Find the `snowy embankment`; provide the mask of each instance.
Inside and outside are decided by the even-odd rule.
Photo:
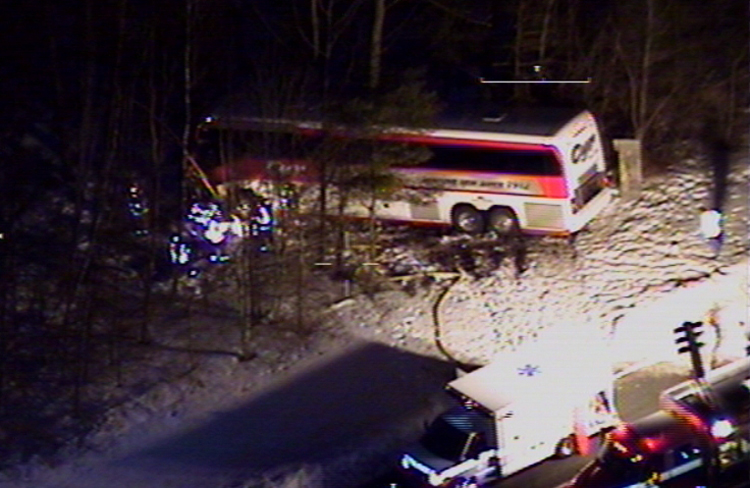
[[[441,286],[434,286],[411,295],[396,290],[345,301],[325,312],[322,326],[306,337],[277,328],[257,331],[259,358],[240,364],[230,355],[178,356],[178,360],[196,361],[194,374],[152,388],[113,411],[107,424],[94,443],[99,448],[76,458],[60,457],[58,466],[20,468],[0,487],[37,488],[165,487],[344,488],[357,486],[389,461],[389,454],[417,434],[424,420],[435,415],[442,406],[437,394],[453,370],[434,344],[433,304]],[[706,170],[696,161],[682,170],[650,178],[640,200],[626,203],[617,201],[579,236],[573,246],[554,238],[529,239],[526,270],[519,278],[510,259],[504,259],[497,270],[482,278],[462,277],[444,297],[438,313],[443,345],[459,361],[480,364],[557,324],[592,327],[615,339],[616,361],[621,368],[635,363],[677,359],[672,329],[687,320],[714,321],[716,328],[707,326],[708,350],[721,360],[743,355],[748,311],[747,255],[749,170],[745,164],[730,177],[725,208],[727,237],[721,256],[715,261],[697,232],[698,208],[709,200],[710,183]],[[415,248],[397,247],[386,251],[390,260],[429,263]],[[211,334],[210,318],[200,318],[186,329],[197,344],[207,340],[194,334]],[[216,350],[231,350],[236,337],[212,344]]]
[[[498,271],[483,279],[463,279],[452,288],[441,307],[441,335],[446,346],[461,362],[484,363],[498,353],[538,334],[546,328],[561,323],[594,325],[606,334],[635,335],[643,341],[664,342],[662,331],[671,330],[686,320],[707,320],[710,314],[716,314],[728,338],[741,328],[741,318],[747,315],[748,167],[730,176],[726,213],[726,239],[719,259],[712,259],[710,251],[698,233],[698,209],[709,200],[709,179],[694,162],[693,167],[652,178],[639,200],[627,203],[617,202],[580,234],[572,247],[562,239],[547,238],[531,240],[527,255],[528,269],[516,280],[512,263],[504,263]],[[407,306],[394,296],[378,307],[388,317],[362,328],[390,328],[392,338],[415,337],[429,342],[434,335],[430,304],[417,301]],[[360,309],[340,313],[340,323],[349,324],[362,321]],[[625,362],[645,360],[644,352],[631,351],[636,356],[617,358]],[[671,299],[652,308],[648,306],[668,293]],[[736,354],[728,340],[723,342],[727,353]],[[710,287],[694,288],[702,283],[716,283]],[[664,347],[674,349],[672,339]]]

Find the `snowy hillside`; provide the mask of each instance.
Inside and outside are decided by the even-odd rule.
[[[371,298],[360,296],[329,308],[320,330],[306,337],[282,330],[258,332],[260,358],[240,365],[231,356],[203,356],[192,375],[162,385],[128,401],[111,415],[92,451],[80,457],[61,457],[56,466],[32,466],[11,472],[2,487],[36,488],[167,487],[347,487],[365,481],[393,449],[417,433],[423,420],[435,414],[442,405],[434,398],[453,369],[434,345],[433,303],[449,280],[444,280],[410,295],[399,291],[382,292]],[[481,364],[558,323],[590,325],[614,339],[619,367],[642,362],[677,360],[672,329],[686,320],[715,320],[719,332],[707,347],[719,361],[743,355],[747,324],[748,187],[750,174],[746,163],[731,175],[725,209],[727,237],[721,256],[715,261],[697,232],[698,207],[709,200],[709,179],[703,164],[695,160],[680,170],[650,178],[640,200],[624,203],[618,201],[578,236],[573,246],[556,238],[529,238],[525,271],[518,277],[512,259],[504,259],[497,270],[479,279],[465,273],[450,289],[438,310],[441,337],[447,350],[462,362]],[[429,269],[442,269],[427,262],[419,249],[396,247],[383,251],[389,262],[417,262]],[[201,331],[208,336],[212,317],[203,317]]]
[[[483,363],[506,347],[514,347],[527,338],[556,323],[593,323],[611,335],[631,308],[641,309],[667,292],[691,287],[711,276],[731,273],[732,277],[721,282],[744,279],[734,287],[727,285],[721,296],[692,292],[688,310],[674,310],[674,315],[653,315],[648,321],[652,328],[671,328],[688,319],[700,319],[715,307],[724,308],[746,300],[746,269],[744,264],[748,248],[748,168],[731,175],[726,214],[727,237],[720,258],[715,261],[698,232],[698,208],[709,199],[709,179],[701,173],[701,165],[693,160],[691,169],[653,177],[638,201],[614,204],[579,235],[572,247],[564,240],[554,238],[530,239],[527,257],[528,269],[517,279],[513,264],[506,260],[498,271],[483,279],[464,278],[453,287],[441,306],[442,337],[448,349],[462,362]],[[339,314],[339,323],[348,324],[369,320],[370,324],[363,329],[388,328],[392,338],[416,337],[429,341],[434,335],[430,303],[420,298],[403,307],[400,297],[390,295],[378,298],[379,310],[388,312],[387,318],[363,317],[361,304]],[[410,250],[402,249],[401,259],[414,258]],[[743,315],[735,310],[733,314],[732,321]],[[400,254],[390,250],[392,257]]]

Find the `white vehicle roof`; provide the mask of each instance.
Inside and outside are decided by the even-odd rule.
[[[448,388],[478,403],[487,409],[497,413],[512,405],[524,404],[552,408],[565,405],[567,409],[589,399],[599,391],[610,389],[613,383],[612,364],[607,342],[588,336],[578,336],[564,333],[545,334],[544,339],[523,346],[520,350],[501,354],[488,365],[465,375],[449,383]]]
[[[523,144],[550,144],[561,135],[571,137],[593,121],[593,116],[587,110],[557,107],[498,107],[493,112],[480,114],[475,113],[441,114],[435,120],[434,127],[422,127],[419,134],[439,138],[452,138],[472,140],[509,142]],[[265,116],[259,112],[259,108],[241,97],[233,97],[214,110],[206,120],[218,127],[239,129],[275,125],[285,125],[305,127],[315,129],[321,127],[321,113],[318,107],[303,105],[289,108],[288,113],[281,116]],[[404,128],[398,130],[408,133],[414,130]]]

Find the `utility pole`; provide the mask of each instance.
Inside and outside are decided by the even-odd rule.
[[[700,389],[702,400],[707,403],[712,412],[716,412],[718,404],[715,400],[711,387],[705,380],[705,373],[700,352],[700,347],[704,346],[704,343],[698,341],[698,337],[704,332],[700,330],[703,326],[703,322],[689,322],[685,321],[681,326],[674,329],[674,333],[678,335],[675,343],[679,346],[678,353],[689,353],[691,359],[693,370],[693,376]],[[702,454],[708,486],[715,486],[715,482],[718,476],[718,454],[715,446],[712,440],[705,440],[703,443]]]

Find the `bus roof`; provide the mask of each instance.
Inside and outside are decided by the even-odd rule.
[[[499,133],[523,135],[554,136],[568,123],[582,112],[583,110],[568,108],[534,107],[514,107],[516,108],[500,109],[493,114],[479,115],[475,114],[469,115],[443,115],[438,118],[438,125],[440,129]]]
[[[585,110],[562,107],[502,107],[490,112],[457,112],[448,110],[436,117],[434,127],[418,128],[424,130],[474,132],[549,137],[555,135],[572,120]],[[243,129],[256,126],[260,120],[279,121],[319,122],[321,118],[320,111],[309,108],[292,108],[289,114],[270,116],[265,116],[246,101],[237,99],[226,103],[213,111],[207,119],[219,127]]]

